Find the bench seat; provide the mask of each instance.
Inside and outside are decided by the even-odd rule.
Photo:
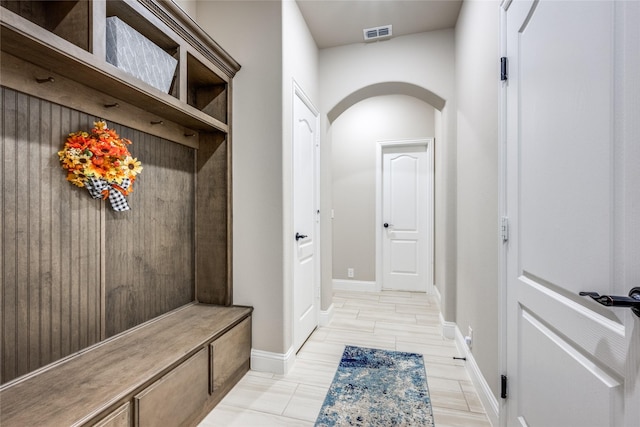
[[[252,308],[235,306],[227,307],[192,303],[122,333],[6,385],[0,389],[0,423],[3,427],[16,426],[61,426],[84,425],[154,425],[153,416],[174,417],[163,421],[163,425],[178,424],[195,424],[218,402],[249,369],[251,340],[250,327]]]

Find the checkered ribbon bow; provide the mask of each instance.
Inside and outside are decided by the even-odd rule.
[[[130,181],[128,178],[124,178],[122,184],[119,185],[113,182],[110,183],[102,179],[90,178],[85,185],[92,198],[101,198],[104,200],[109,199],[112,207],[115,211],[125,211],[130,209],[125,197],[125,196],[130,185]]]

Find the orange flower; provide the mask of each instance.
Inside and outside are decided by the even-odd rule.
[[[96,166],[102,166],[104,163],[104,157],[100,156],[92,156],[91,159],[92,163]]]
[[[107,141],[100,140],[90,146],[89,149],[95,156],[116,156],[117,152],[115,151],[113,146]]]
[[[94,173],[97,178],[105,178],[108,172],[108,167],[95,166],[95,164],[92,169]]]
[[[86,132],[77,132],[69,135],[67,139],[67,144],[69,147],[78,149],[82,151],[86,150],[90,144],[91,140]]]
[[[121,184],[125,178],[129,178],[132,185],[136,175],[142,171],[142,165],[138,160],[132,157],[127,148],[131,143],[130,139],[122,138],[112,129],[108,129],[105,121],[99,121],[94,123],[91,133],[80,131],[69,134],[62,150],[57,153],[63,169],[67,170],[67,180],[80,187],[84,187],[86,181],[91,177],[102,179],[112,183]],[[133,190],[130,186],[127,193]]]

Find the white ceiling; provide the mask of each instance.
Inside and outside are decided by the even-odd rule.
[[[397,36],[454,27],[462,4],[462,0],[297,0],[298,5],[319,49],[364,42],[363,29],[392,24],[393,36]]]

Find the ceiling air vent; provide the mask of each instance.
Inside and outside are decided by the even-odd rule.
[[[392,35],[392,24],[383,26],[365,29],[363,30],[364,36],[364,41],[372,41],[387,38]]]

